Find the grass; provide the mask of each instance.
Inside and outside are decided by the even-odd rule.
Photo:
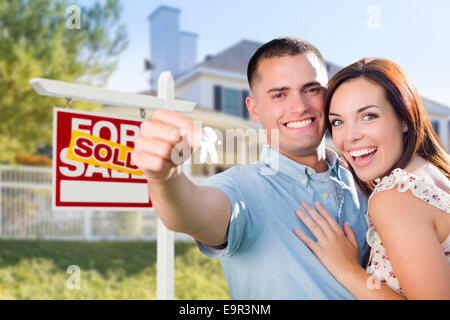
[[[155,241],[145,242],[92,242],[72,241],[0,240],[0,299],[41,299],[46,300],[61,299],[156,299],[156,245]],[[175,299],[230,299],[227,286],[220,263],[217,259],[210,259],[202,255],[193,242],[180,242],[175,243]],[[66,272],[70,265],[79,266],[81,283],[80,289],[69,289],[67,283],[72,274]]]

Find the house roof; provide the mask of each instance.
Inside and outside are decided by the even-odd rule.
[[[342,67],[330,62],[326,61],[326,65],[328,73],[328,77],[329,79],[335,75],[336,73],[342,69]]]
[[[246,79],[247,67],[250,58],[263,43],[261,43],[249,40],[241,40],[241,41],[230,47],[214,55],[210,55],[205,58],[205,60],[197,64],[191,68],[183,72],[175,78],[176,83],[179,84],[184,82],[199,73],[206,73],[219,72],[223,75],[230,76],[234,78]],[[422,97],[425,108],[430,113],[442,115],[450,115],[450,107],[444,105],[427,98]],[[325,60],[329,78],[333,77],[343,67]]]
[[[437,102],[427,98],[422,97],[422,99],[424,106],[426,109],[428,113],[435,113],[437,114],[450,116],[450,107]]]
[[[199,63],[190,69],[185,71],[176,77],[177,79],[184,78],[188,73],[192,73],[193,69],[200,69],[218,70],[236,74],[246,75],[248,63],[251,57],[263,43],[247,40],[241,40],[241,41],[215,55],[208,55],[205,60]],[[327,68],[330,78],[341,69],[341,67],[333,63],[326,61]]]
[[[263,45],[262,43],[247,40],[243,40],[215,55],[207,56],[205,60],[197,65],[197,67],[204,67],[223,70],[233,72],[246,74],[247,70],[247,66],[251,56],[255,53],[257,49]]]

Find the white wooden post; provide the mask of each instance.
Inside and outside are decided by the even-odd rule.
[[[74,100],[105,104],[112,106],[135,108],[147,108],[151,109],[164,108],[176,111],[187,112],[191,112],[195,106],[195,102],[179,100],[175,99],[174,81],[171,73],[166,71],[161,73],[158,83],[158,97],[146,95],[122,92],[82,85],[46,79],[31,79],[30,83],[38,94],[48,96]],[[157,299],[174,299],[174,233],[166,229],[158,217],[157,230]]]
[[[174,233],[166,228],[157,216],[157,270],[156,268],[157,276],[157,300],[174,300]]]
[[[83,234],[84,240],[88,241],[91,240],[91,227],[92,211],[88,210],[85,210],[83,213]]]
[[[3,217],[2,208],[2,179],[3,179],[2,175],[2,171],[3,171],[1,167],[0,168],[0,238],[2,235],[2,221]]]
[[[157,300],[174,300],[174,233],[166,228],[157,215]],[[165,107],[167,108],[172,105],[175,98],[174,82],[170,72],[165,72],[160,75],[158,82],[158,97],[164,100],[166,104]]]

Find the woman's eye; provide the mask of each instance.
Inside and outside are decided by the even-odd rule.
[[[335,127],[340,125],[341,123],[342,125],[342,121],[337,119],[332,120],[330,122],[331,126]]]
[[[378,117],[377,116],[376,114],[367,114],[365,115],[364,115],[363,119],[366,120],[372,120]]]

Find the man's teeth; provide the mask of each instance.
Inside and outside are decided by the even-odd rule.
[[[299,128],[307,126],[313,122],[313,119],[307,119],[307,120],[292,122],[287,123],[286,126],[290,128]]]
[[[357,157],[361,156],[366,155],[375,151],[378,148],[366,148],[368,149],[363,149],[356,151],[350,152],[350,155],[353,157]]]

